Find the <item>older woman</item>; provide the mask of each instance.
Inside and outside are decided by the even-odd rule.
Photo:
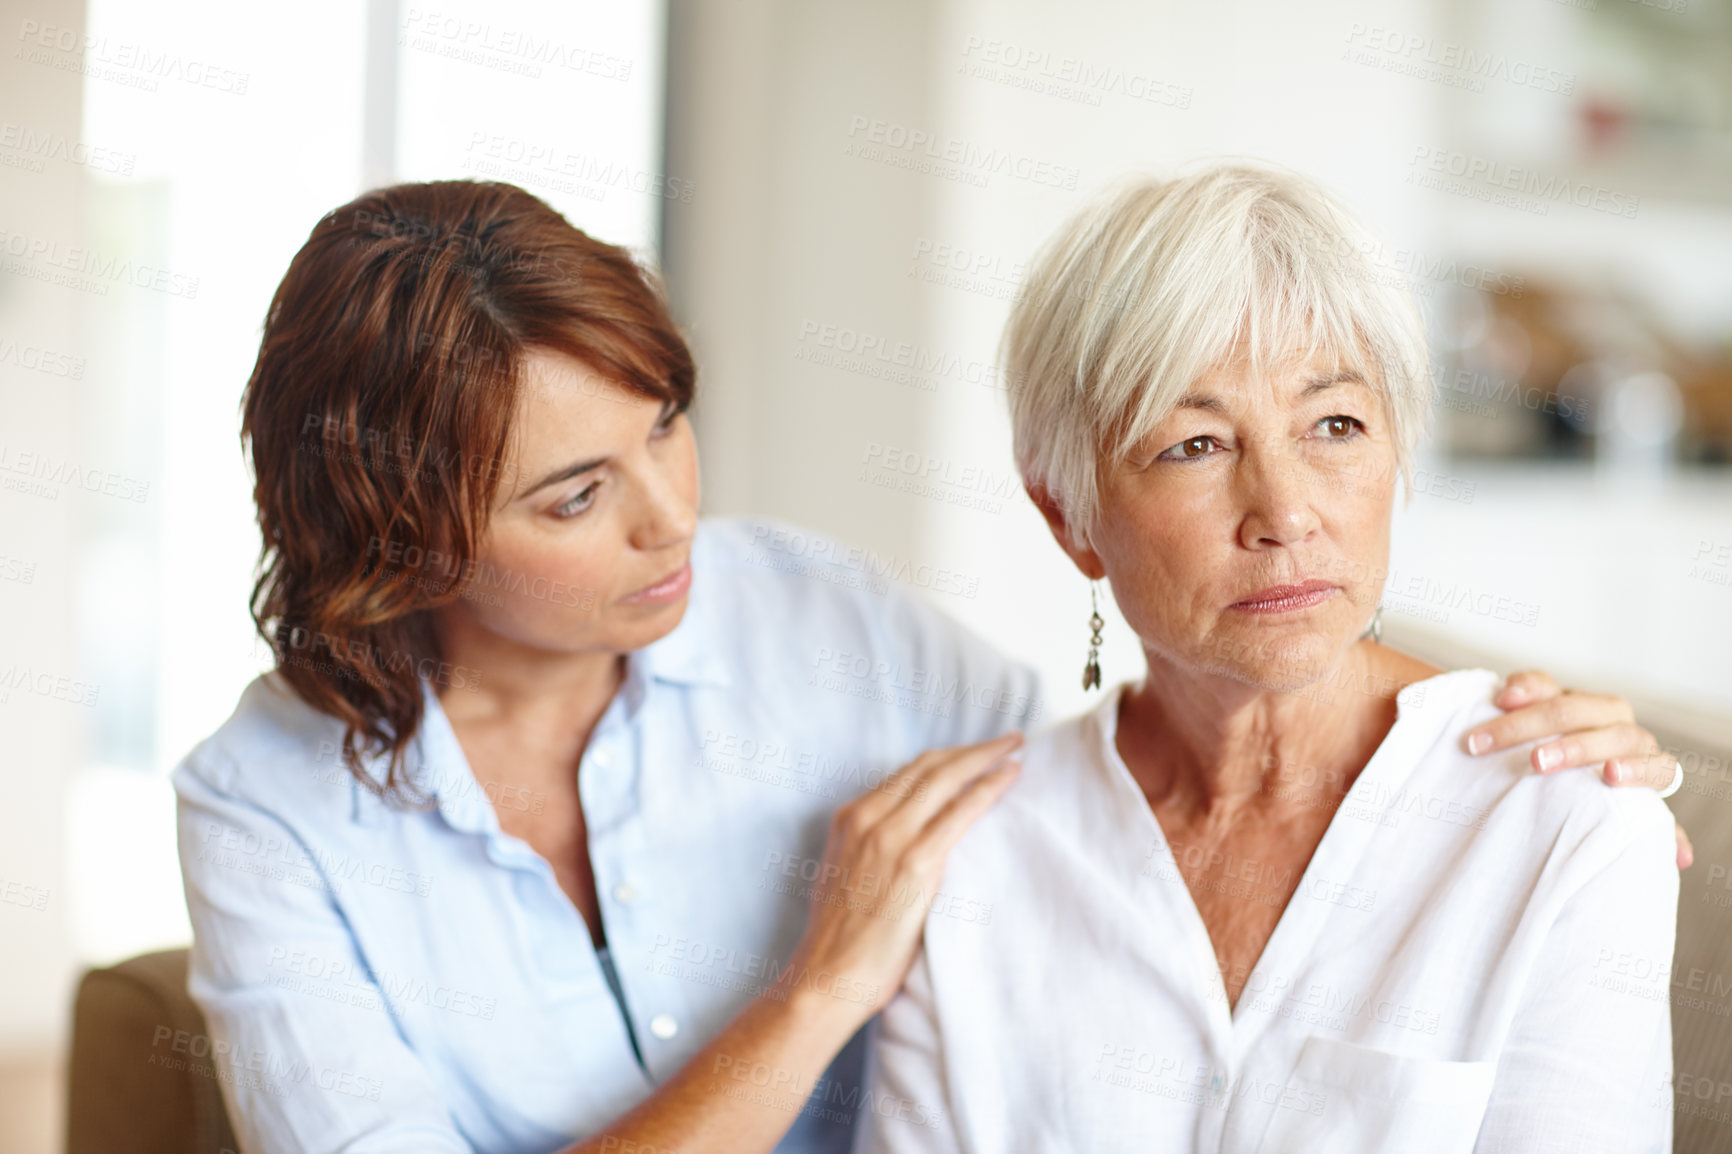
[[[861,1095],[859,1029],[896,990],[916,950],[926,902],[908,915],[898,896],[934,891],[947,849],[1012,780],[997,764],[1040,705],[1033,676],[915,599],[865,585],[845,562],[815,557],[810,537],[767,523],[699,518],[691,358],[651,277],[624,251],[584,235],[537,198],[508,185],[440,181],[374,191],[324,217],[294,259],[271,305],[243,412],[264,546],[254,614],[278,661],[175,773],[186,896],[195,934],[189,988],[209,1020],[228,1108],[247,1151],[740,1152],[846,1150],[855,1118],[884,1106]],[[1566,764],[1622,764],[1660,785],[1675,772],[1618,700],[1564,693],[1533,675],[1513,683],[1488,748],[1551,733]],[[946,894],[929,903],[956,919],[988,914]],[[917,688],[886,693],[889,669],[918,676]]]
[[[995,911],[986,925],[933,916],[904,993],[881,1015],[873,1085],[919,1123],[875,1113],[857,1150],[948,1151],[1661,1151],[1671,1148],[1667,988],[1676,899],[1669,813],[1655,794],[1535,780],[1523,750],[1475,761],[1466,735],[1493,715],[1494,675],[1481,669],[1444,673],[1367,638],[1385,573],[1396,476],[1406,471],[1428,407],[1427,354],[1416,313],[1357,259],[1363,235],[1342,209],[1307,179],[1259,167],[1213,166],[1178,181],[1139,183],[1072,220],[1040,258],[1006,331],[1017,461],[1059,544],[1087,578],[1107,580],[1148,661],[1145,680],[1113,689],[1098,708],[1029,742],[1020,783],[953,851],[943,886]]]

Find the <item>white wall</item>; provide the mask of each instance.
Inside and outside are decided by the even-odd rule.
[[[904,443],[923,422],[930,398],[919,388],[812,361],[835,353],[831,330],[922,344],[928,316],[906,280],[906,239],[922,232],[935,192],[929,181],[846,155],[855,116],[919,121],[930,106],[930,7],[910,0],[868,5],[758,0],[720,6],[699,1],[671,5],[669,169],[692,174],[697,189],[692,203],[670,203],[666,210],[666,266],[676,308],[699,358],[698,414],[707,509],[779,515],[895,556],[910,556],[920,541],[915,519],[855,481],[863,444]]]
[[[1556,94],[1492,80],[1481,93],[1388,69],[1380,54],[1355,55],[1372,27],[1501,49],[1541,62],[1576,13],[1447,5],[1438,0],[1336,0],[1300,5],[1264,0],[1051,3],[968,0],[872,6],[754,2],[729,21],[699,2],[673,5],[677,52],[670,76],[671,157],[713,195],[670,216],[668,268],[681,318],[692,326],[704,376],[701,435],[710,509],[774,513],[878,550],[908,549],[916,559],[967,577],[973,596],[930,592],[934,601],[1044,671],[1058,713],[1080,707],[1089,594],[1015,484],[1001,396],[982,382],[1022,266],[1059,220],[1121,173],[1168,172],[1201,157],[1248,154],[1311,172],[1345,196],[1382,238],[1393,275],[1410,252],[1669,286],[1655,297],[1711,332],[1732,306],[1732,266],[1704,259],[1695,235],[1732,240],[1732,213],[1651,202],[1638,223],[1572,209],[1541,219],[1422,188],[1410,181],[1415,154],[1501,130],[1513,148],[1560,137],[1574,106]],[[1445,622],[1497,660],[1553,666],[1565,680],[1732,713],[1732,688],[1716,638],[1732,635],[1732,597],[1689,575],[1683,545],[1732,537],[1711,509],[1732,503],[1724,480],[1670,506],[1662,542],[1649,524],[1639,542],[1602,516],[1588,479],[1530,485],[1524,476],[1485,486],[1472,506],[1422,494],[1398,518],[1394,571],[1541,603],[1544,628],[1512,627],[1461,611]],[[789,357],[807,317],[914,350],[923,389],[898,386]],[[1103,655],[1107,678],[1137,676],[1142,665],[1121,622],[1110,618]],[[1576,578],[1608,552],[1640,557],[1651,550],[1655,561],[1590,584]],[[877,158],[843,155],[879,135]],[[1460,486],[1473,471],[1451,466],[1439,474]],[[949,151],[962,165],[916,167]],[[970,163],[1008,153],[1010,166]],[[1571,529],[1556,528],[1560,501]]]
[[[0,747],[5,803],[0,805],[0,994],[0,1055],[38,1047],[57,1033],[64,1014],[71,952],[62,846],[65,784],[83,742],[87,707],[20,688],[0,688]],[[19,355],[0,359],[0,584],[0,671],[9,686],[16,674],[75,677],[74,597],[79,521],[95,498],[51,484],[44,495],[12,487],[37,484],[19,455],[45,453],[62,463],[76,451],[79,383],[66,376],[25,367]],[[49,275],[45,261],[16,252],[19,241],[77,247],[83,237],[80,166],[44,158],[39,169],[11,166],[0,170],[0,226],[5,235],[6,274],[0,278],[0,346],[43,349],[73,357],[81,351],[79,295],[46,289],[32,276]],[[7,130],[49,140],[81,140],[82,90],[77,75],[11,61],[0,72],[0,105]],[[78,25],[83,7],[79,0],[48,0],[35,6],[39,23]],[[5,25],[9,41],[21,31],[14,19]]]

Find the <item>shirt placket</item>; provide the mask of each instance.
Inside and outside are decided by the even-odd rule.
[[[579,769],[579,785],[588,830],[590,858],[601,915],[622,998],[621,1013],[636,1042],[646,1075],[654,1083],[662,1080],[677,1067],[689,1022],[674,985],[656,975],[657,948],[652,927],[659,886],[646,836],[640,798],[643,731],[663,695],[671,691],[644,676],[640,665],[629,663],[627,680],[593,732]]]

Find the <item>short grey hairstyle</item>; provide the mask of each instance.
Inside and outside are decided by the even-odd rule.
[[[1180,179],[1137,178],[1074,215],[1037,255],[1007,323],[1000,354],[1010,403],[1016,461],[1025,483],[1048,492],[1079,539],[1090,541],[1098,508],[1098,470],[1119,462],[1173,410],[1196,379],[1239,353],[1247,354],[1255,371],[1297,356],[1332,355],[1340,368],[1357,370],[1384,399],[1401,472],[1410,484],[1413,452],[1430,411],[1431,381],[1424,325],[1400,278],[1373,266],[1374,241],[1347,209],[1313,179],[1270,165],[1216,162]]]

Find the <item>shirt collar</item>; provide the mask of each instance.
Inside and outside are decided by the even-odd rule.
[[[425,705],[422,725],[414,744],[420,756],[418,786],[436,799],[438,810],[450,825],[465,832],[491,834],[499,830],[497,814],[473,772],[431,682],[423,679],[422,685]]]
[[[487,834],[498,831],[497,815],[470,767],[430,680],[422,679],[423,707],[422,723],[406,752],[403,768],[412,787],[434,801],[438,812],[452,827],[467,832]],[[357,782],[354,786],[354,821],[364,825],[382,824],[395,803],[386,803]],[[370,758],[367,767],[377,781],[383,779],[386,759],[381,755]]]
[[[627,677],[619,691],[627,700],[628,712],[635,714],[650,681],[684,685],[730,686],[732,678],[719,625],[727,606],[716,604],[726,587],[718,580],[710,550],[704,547],[706,535],[701,525],[693,551],[693,579],[686,610],[679,624],[667,636],[629,655]],[[411,746],[405,765],[417,787],[436,800],[438,811],[452,827],[477,834],[498,831],[497,814],[470,767],[430,680],[422,679],[424,705],[422,725]],[[370,824],[382,817],[381,803],[356,782],[355,820]]]

